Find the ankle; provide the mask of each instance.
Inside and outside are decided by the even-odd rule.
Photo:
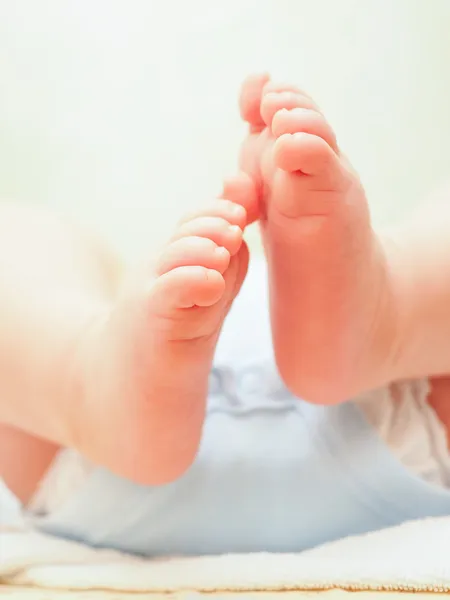
[[[402,271],[401,249],[397,242],[396,234],[392,231],[379,235],[374,235],[373,263],[371,269],[375,277],[371,283],[374,293],[374,301],[372,329],[367,332],[368,347],[361,354],[362,360],[353,371],[355,376],[351,378],[350,388],[347,392],[347,397],[352,397],[387,384],[405,377],[406,369],[408,343],[410,331],[409,320],[405,318],[404,285]]]
[[[62,436],[64,445],[83,452],[88,441],[95,438],[95,427],[90,418],[93,390],[96,375],[100,376],[99,365],[98,340],[110,313],[110,306],[102,307],[97,306],[86,316],[73,339],[66,360],[65,370],[63,375],[65,383],[63,392],[62,409],[63,414],[62,427]]]
[[[427,343],[429,323],[426,322],[427,304],[424,300],[428,294],[426,281],[421,281],[420,273],[420,266],[416,260],[416,253],[406,230],[400,228],[390,230],[384,238],[384,245],[388,268],[393,320],[392,334],[390,341],[389,367],[390,381],[423,377],[431,374],[428,357],[435,350]]]
[[[377,387],[401,378],[401,372],[403,368],[403,361],[407,344],[407,330],[403,302],[403,286],[401,254],[395,232],[389,231],[378,237],[378,241],[380,256],[379,260],[381,267],[379,302],[378,338],[375,348],[377,363],[381,365],[379,380],[371,387]]]

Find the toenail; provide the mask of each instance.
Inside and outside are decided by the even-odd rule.
[[[214,249],[214,254],[218,256],[228,256],[229,254],[228,250],[224,247],[218,247]]]
[[[241,229],[239,226],[235,225],[229,225],[228,230],[234,235],[232,236],[240,235],[242,230]]]
[[[234,204],[231,212],[234,216],[240,216],[244,217],[246,212],[244,208],[240,205],[236,204]]]

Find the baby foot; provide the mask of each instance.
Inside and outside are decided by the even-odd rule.
[[[395,342],[395,312],[386,249],[372,229],[365,192],[356,174],[338,147],[334,132],[313,100],[295,87],[275,84],[265,76],[251,78],[244,84],[240,103],[242,116],[250,124],[250,133],[242,148],[241,166],[259,186],[262,207],[261,226],[270,273],[272,326],[278,367],[286,383],[295,394],[314,402],[330,404],[342,401],[363,390],[382,383],[391,376],[391,363]]]
[[[251,180],[242,177],[226,183],[222,200],[218,199],[208,208],[184,220],[152,268],[136,274],[117,305],[95,329],[83,347],[83,388],[77,410],[84,420],[74,435],[76,447],[91,459],[132,480],[147,484],[159,484],[170,481],[181,475],[193,461],[199,445],[204,417],[209,374],[219,333],[225,317],[246,275],[249,254],[241,236],[246,223],[246,207],[250,209],[257,198]],[[81,419],[74,415],[74,421],[79,424]]]

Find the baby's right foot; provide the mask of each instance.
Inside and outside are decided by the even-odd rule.
[[[390,245],[373,230],[364,190],[356,174],[338,147],[334,132],[312,99],[292,86],[278,85],[263,76],[249,79],[244,86],[241,98],[241,113],[248,122],[250,133],[242,148],[241,165],[255,180],[260,191],[261,209],[261,226],[269,268],[271,311],[275,353],[280,372],[287,386],[298,396],[314,402],[329,404],[340,402],[361,392],[391,380],[398,354],[398,314]]]
[[[183,222],[151,271],[140,273],[111,313],[95,330],[83,347],[83,387],[75,416],[74,445],[88,458],[126,477],[145,484],[161,484],[179,477],[191,464],[197,452],[203,424],[209,374],[218,337],[225,317],[244,279],[248,263],[248,251],[242,239],[242,232],[246,224],[246,211],[257,198],[249,179],[239,178],[225,185],[224,199],[216,200],[208,209]]]

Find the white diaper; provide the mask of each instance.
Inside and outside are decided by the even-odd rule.
[[[448,451],[446,430],[427,400],[430,389],[428,380],[417,380],[397,383],[365,395],[358,403],[366,418],[393,453],[406,468],[426,481],[444,487],[450,487],[450,455]]]

